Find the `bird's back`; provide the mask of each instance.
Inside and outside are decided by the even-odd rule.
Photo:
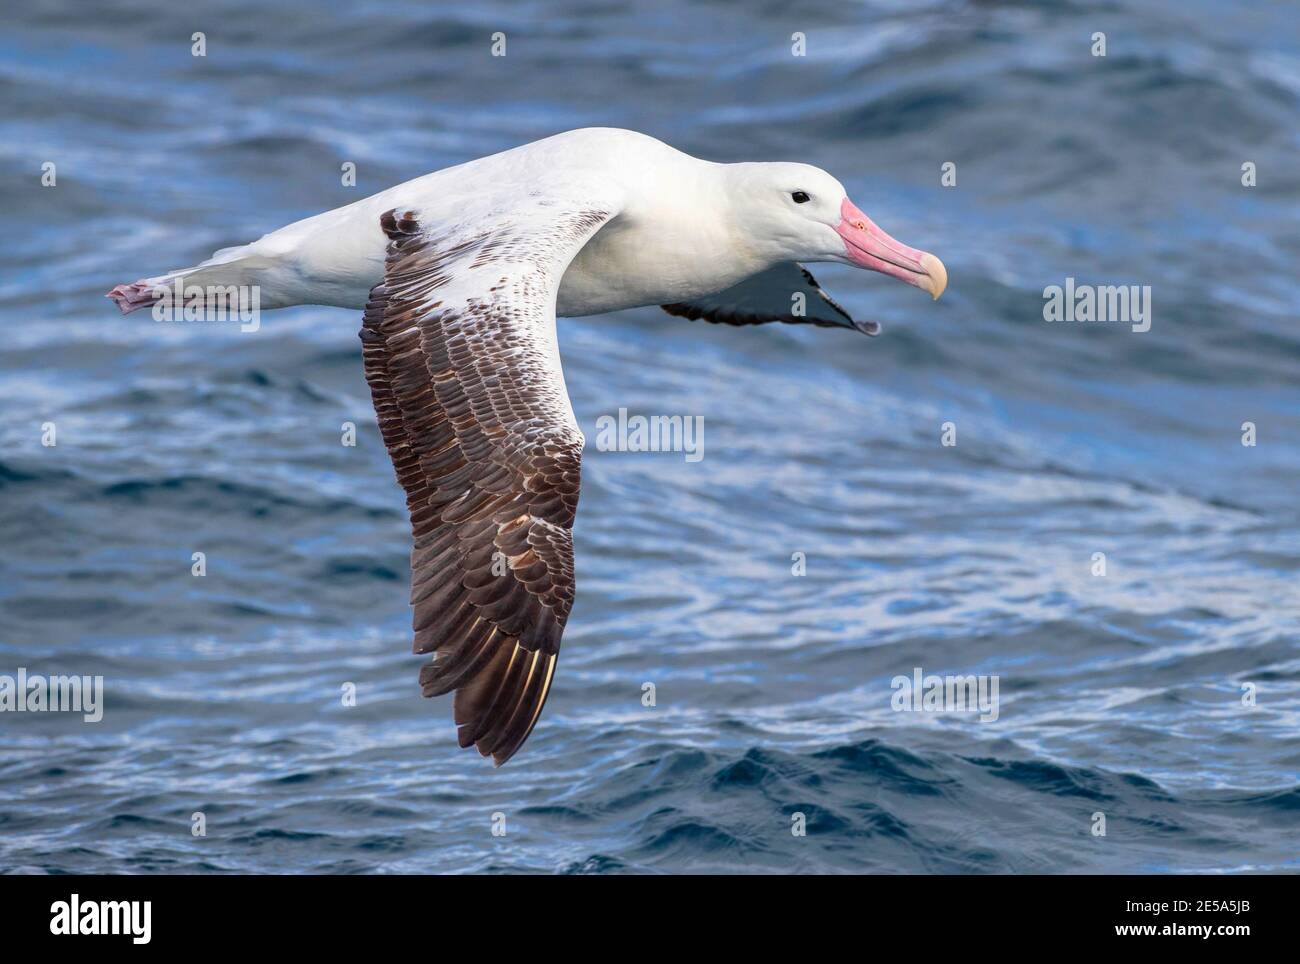
[[[371,288],[381,280],[387,240],[379,226],[381,214],[395,208],[419,210],[422,223],[433,226],[462,217],[468,202],[488,198],[503,209],[561,175],[575,179],[636,179],[691,158],[644,134],[611,128],[586,128],[563,133],[418,177],[348,205],[286,225],[250,244],[221,252],[229,261],[251,258],[261,264],[262,306],[271,308],[299,304],[323,304],[362,309]],[[597,261],[593,259],[584,275],[600,274]]]
[[[388,240],[379,226],[382,214],[395,209],[416,211],[427,228],[464,221],[467,217],[506,214],[524,200],[552,192],[563,196],[588,185],[604,197],[614,194],[623,199],[618,213],[577,255],[562,280],[557,299],[558,315],[591,315],[635,306],[677,302],[722,289],[765,266],[746,262],[743,246],[728,234],[720,179],[726,166],[698,160],[642,133],[612,128],[585,128],[560,134],[418,177],[353,203],[289,224],[245,245],[224,249],[199,265],[116,289],[124,311],[148,305],[148,289],[183,277],[186,284],[257,286],[262,309],[314,304],[364,309],[371,289],[382,280]]]

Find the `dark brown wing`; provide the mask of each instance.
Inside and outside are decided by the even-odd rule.
[[[799,263],[789,262],[776,265],[718,293],[689,301],[661,305],[668,313],[693,320],[702,319],[710,322],[738,326],[779,322],[850,328],[872,335],[879,334],[880,325],[872,321],[856,321],[824,291],[810,272]]]
[[[380,223],[389,239],[384,281],[372,289],[361,329],[366,373],[382,434],[407,497],[413,531],[411,602],[414,608],[415,652],[437,654],[419,673],[425,697],[455,691],[454,712],[461,747],[475,746],[500,766],[518,750],[535,725],[547,698],[574,592],[572,526],[576,512],[583,441],[565,391],[556,342],[554,307],[559,280],[571,258],[612,213],[600,207],[531,200],[525,210],[487,212],[443,230],[425,230],[414,211],[387,211]]]

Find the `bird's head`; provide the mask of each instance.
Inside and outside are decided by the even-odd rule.
[[[843,186],[827,172],[813,166],[794,163],[753,163],[735,165],[731,202],[736,208],[749,236],[747,240],[774,261],[840,262],[880,272],[925,290],[937,299],[947,286],[947,275],[943,263],[930,253],[903,244],[886,233],[849,199]]]

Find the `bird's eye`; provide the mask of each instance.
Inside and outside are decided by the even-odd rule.
[[[807,202],[810,200],[810,196],[804,191],[794,191],[791,196],[794,202],[802,204]]]

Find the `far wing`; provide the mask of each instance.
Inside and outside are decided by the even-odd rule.
[[[880,325],[872,321],[856,321],[822,289],[810,272],[801,264],[789,262],[777,265],[717,294],[686,302],[661,305],[670,314],[736,326],[780,322],[852,328],[873,336],[879,333]]]

